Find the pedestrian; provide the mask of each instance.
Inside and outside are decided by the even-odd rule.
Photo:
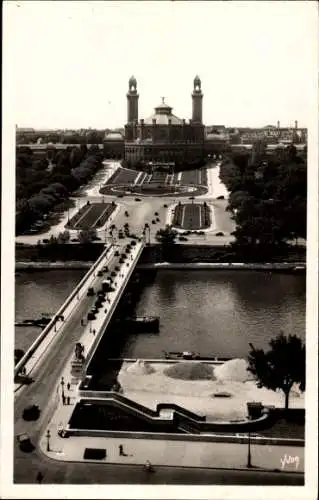
[[[42,475],[41,471],[39,471],[36,477],[37,482],[40,484],[41,484],[44,478],[43,473]]]
[[[70,396],[67,396],[67,405],[70,405]]]
[[[64,393],[62,393],[62,404],[65,405],[66,401],[66,399]]]
[[[68,381],[67,386],[67,390],[70,390],[71,385],[70,384]]]
[[[125,453],[123,449],[123,445],[121,445],[123,444],[119,445],[119,455],[122,456],[127,456],[127,454]]]
[[[93,330],[93,335],[97,334],[96,333],[96,330],[94,328]]]
[[[145,468],[147,472],[154,472],[154,468],[150,461],[148,459],[145,464]]]

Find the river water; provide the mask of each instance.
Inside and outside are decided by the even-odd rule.
[[[251,271],[218,271],[190,270],[186,272],[174,270],[162,270],[158,272],[154,283],[147,285],[143,291],[136,310],[137,315],[154,315],[160,317],[160,334],[142,334],[128,336],[123,353],[123,357],[143,358],[162,357],[162,350],[172,351],[187,350],[199,352],[203,355],[246,357],[250,342],[261,348],[267,347],[269,340],[281,331],[305,338],[305,305],[306,299],[305,276],[301,276]],[[85,274],[85,270],[53,270],[41,272],[21,272],[16,278],[16,298],[15,307],[17,320],[39,317],[43,313],[54,314],[74,287]],[[40,329],[16,327],[16,347],[24,349],[28,348],[40,332]]]
[[[40,318],[42,314],[47,314],[52,317],[55,314],[76,285],[88,270],[67,270],[59,270],[20,272],[15,276],[15,311],[16,321]],[[31,327],[15,327],[15,347],[25,350],[29,347],[40,333],[42,329]]]

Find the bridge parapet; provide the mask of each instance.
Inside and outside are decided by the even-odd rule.
[[[145,245],[145,239],[138,241],[131,251],[131,257],[128,261],[128,267],[125,263],[121,265],[120,273],[117,279],[117,284],[116,288],[113,292],[109,292],[108,295],[110,301],[106,314],[103,309],[99,312],[94,324],[95,334],[92,343],[87,352],[83,368],[83,372],[85,373],[95,353],[100,341],[124,291],[139,259]]]

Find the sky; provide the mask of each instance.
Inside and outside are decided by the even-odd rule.
[[[4,31],[3,38],[4,80],[11,100],[12,122],[21,127],[48,128],[120,128],[126,123],[127,107],[126,98],[129,76],[136,75],[139,96],[139,118],[148,117],[163,95],[177,117],[191,119],[193,79],[197,73],[202,80],[203,100],[203,120],[206,125],[219,124],[229,126],[263,126],[280,122],[282,126],[293,126],[295,119],[300,126],[309,127],[309,113],[314,104],[314,87],[317,81],[317,6],[315,1],[239,2],[178,2],[174,1],[144,2],[11,1],[5,2],[3,15]]]

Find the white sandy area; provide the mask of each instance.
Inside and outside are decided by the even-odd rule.
[[[266,405],[272,405],[279,407],[284,407],[284,394],[280,391],[274,392],[264,388],[258,389],[254,381],[239,382],[215,380],[217,381],[203,380],[197,381],[179,380],[168,377],[162,372],[172,363],[150,363],[155,370],[153,374],[136,374],[126,369],[133,364],[125,361],[118,376],[118,380],[122,386],[125,396],[155,410],[158,403],[175,403],[201,415],[206,415],[208,420],[226,420],[243,419],[247,417],[247,402],[260,402]],[[292,392],[290,398],[290,408],[304,408],[304,394],[297,395]],[[229,398],[215,398],[211,396],[218,392],[227,392],[233,395]]]

